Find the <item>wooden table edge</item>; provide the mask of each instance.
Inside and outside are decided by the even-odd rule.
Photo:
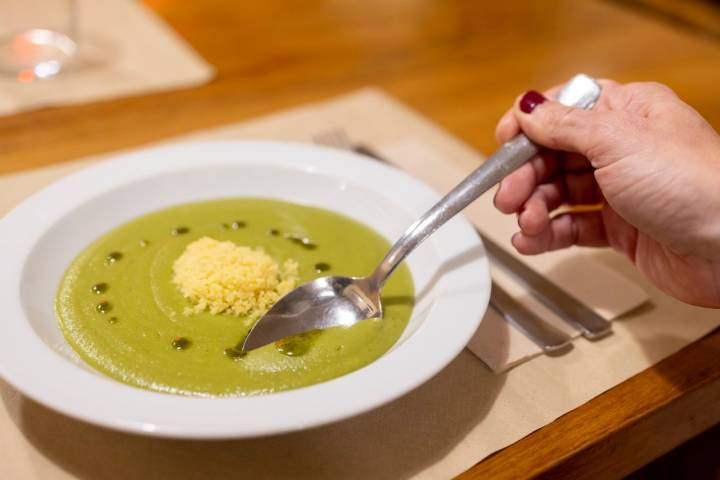
[[[577,478],[580,473],[583,479],[603,478],[622,478],[700,433],[720,422],[720,328],[631,378],[612,388],[511,445],[491,455],[456,478],[464,480],[487,478],[499,479],[540,478],[564,479]]]

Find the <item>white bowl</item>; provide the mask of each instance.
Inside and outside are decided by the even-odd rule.
[[[0,273],[0,302],[3,320],[0,324],[0,375],[26,395],[51,408],[78,419],[124,431],[169,437],[200,438],[233,438],[257,436],[303,429],[350,417],[386,403],[415,388],[441,370],[462,350],[478,326],[489,301],[490,279],[485,253],[473,227],[461,216],[454,218],[410,255],[408,262],[419,298],[406,331],[390,351],[370,365],[333,380],[303,388],[265,395],[230,398],[199,398],[156,393],[122,384],[88,367],[65,342],[54,313],[53,303],[60,278],[72,259],[94,239],[110,229],[144,213],[180,203],[233,196],[268,197],[332,209],[373,227],[392,242],[440,197],[428,187],[400,171],[349,152],[303,145],[268,142],[210,142],[168,145],[121,156],[65,178],[34,195],[8,214],[0,224],[3,258]]]

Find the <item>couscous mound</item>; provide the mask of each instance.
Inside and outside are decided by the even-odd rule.
[[[173,264],[173,281],[178,287],[183,296],[191,302],[192,306],[185,309],[186,314],[199,313],[206,310],[214,314],[229,314],[246,317],[250,321],[256,320],[261,316],[280,298],[294,288],[298,279],[298,263],[290,259],[285,261],[281,268],[275,260],[260,248],[255,249],[238,245],[230,241],[220,241],[207,237],[202,237],[186,246],[184,251]]]

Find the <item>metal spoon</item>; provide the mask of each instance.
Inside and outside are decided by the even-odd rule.
[[[291,335],[338,326],[349,326],[366,319],[382,317],[381,289],[396,267],[424,240],[473,201],[539,152],[539,147],[533,143],[523,134],[519,134],[501,147],[481,165],[414,223],[392,247],[385,257],[370,276],[361,278],[336,276],[322,277],[301,285],[280,299],[252,328],[242,346],[243,351],[251,350]],[[588,76],[581,74],[572,78],[559,93],[557,100],[566,105],[581,108],[591,108],[599,97],[602,88],[597,82]]]

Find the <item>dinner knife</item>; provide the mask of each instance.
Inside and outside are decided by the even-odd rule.
[[[520,282],[526,285],[530,293],[561,318],[579,330],[583,336],[589,339],[598,339],[611,333],[611,324],[597,313],[522,262],[486,236],[478,232],[489,255],[497,260],[497,264],[508,271]]]

